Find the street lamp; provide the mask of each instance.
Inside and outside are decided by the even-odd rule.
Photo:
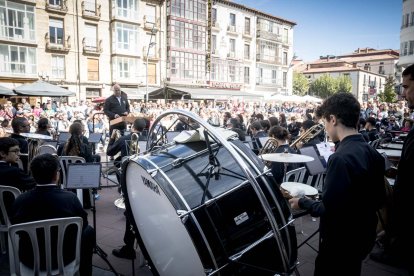
[[[148,103],[148,68],[148,63],[150,48],[156,45],[156,42],[152,42],[152,39],[155,34],[156,34],[157,30],[155,28],[155,24],[154,22],[151,32],[149,44],[147,49],[146,64],[146,102]]]

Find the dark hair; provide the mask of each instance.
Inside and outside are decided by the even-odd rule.
[[[82,140],[81,142],[82,129],[83,127],[81,123],[77,122],[75,122],[69,127],[69,132],[71,135],[64,147],[64,151],[66,155],[71,156],[79,156],[81,149]]]
[[[280,113],[279,116],[281,120],[280,119],[280,123],[286,123],[286,117],[284,113]]]
[[[289,136],[289,133],[287,129],[283,127],[279,126],[272,126],[269,131],[269,137],[273,137],[280,140],[287,140]]]
[[[28,120],[24,117],[15,117],[12,121],[12,125],[11,123],[14,132],[17,133],[20,131],[19,127],[24,127],[24,126],[27,121]]]
[[[234,118],[230,118],[227,122],[227,124],[232,124],[232,127],[235,128],[240,128],[240,124],[238,119]]]
[[[318,117],[326,119],[328,121],[330,121],[330,115],[334,115],[341,124],[347,127],[353,128],[357,129],[357,125],[359,120],[360,110],[360,105],[356,98],[350,93],[343,92],[339,92],[331,96],[324,101],[321,106],[318,107],[316,113]]]
[[[376,125],[376,119],[372,117],[368,117],[366,120],[366,123],[370,123],[371,125],[375,127]]]
[[[145,129],[146,125],[146,122],[144,118],[138,118],[134,121],[133,128],[136,130],[140,132],[141,132]]]
[[[251,129],[262,130],[262,126],[260,122],[261,121],[257,121],[253,122],[250,126]]]
[[[49,124],[49,120],[46,118],[41,118],[37,123],[39,131],[40,130],[47,130]]]
[[[414,80],[414,64],[413,64],[409,66],[402,72],[402,76],[406,76],[410,75],[410,79],[413,80]]]
[[[302,128],[305,130],[307,130],[316,124],[313,120],[309,120],[309,119],[305,121],[302,124]]]
[[[8,127],[9,124],[9,120],[7,119],[5,119],[1,122],[1,126],[4,127]]]
[[[238,118],[240,124],[243,124],[244,122],[243,116],[240,114],[236,114],[236,115]]]
[[[263,130],[267,131],[266,132],[270,129],[271,125],[269,121],[270,120],[261,120],[260,122],[262,126]]]
[[[8,137],[3,137],[1,138],[0,139],[0,152],[2,152],[6,154],[8,153],[10,148],[19,145],[18,141],[12,138]]]
[[[254,116],[258,119],[256,120],[263,120],[264,118],[263,114],[259,113]]]
[[[59,169],[59,163],[57,158],[50,154],[46,153],[47,154],[42,154],[37,156],[31,161],[30,166],[31,173],[37,184],[51,184],[56,173]]]
[[[229,112],[224,112],[224,115],[222,116],[225,116],[229,118],[231,118],[231,113]]]
[[[279,125],[279,121],[277,117],[271,116],[273,117],[269,117],[268,119],[270,123],[271,126],[277,126]]]

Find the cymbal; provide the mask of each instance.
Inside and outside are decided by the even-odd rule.
[[[310,196],[315,196],[318,194],[318,190],[315,188],[309,185],[297,182],[284,182],[281,184],[281,188],[289,192],[290,195],[294,197],[302,197],[303,195]]]
[[[309,162],[314,160],[314,158],[310,156],[300,154],[284,153],[267,153],[269,154],[264,154],[259,156],[259,158],[263,159],[263,160],[272,162],[293,163],[302,163]]]
[[[34,133],[20,133],[20,135],[27,138],[36,139],[53,140],[53,137],[51,136],[45,135]]]

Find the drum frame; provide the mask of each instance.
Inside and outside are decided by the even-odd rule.
[[[240,252],[228,258],[232,260],[237,260],[245,253],[249,251],[258,244],[267,239],[274,238],[278,247],[278,252],[282,259],[281,262],[286,273],[290,270],[288,252],[290,256],[293,248],[290,242],[290,235],[286,227],[294,221],[291,215],[287,224],[284,218],[284,215],[274,194],[265,179],[263,180],[274,201],[278,211],[282,220],[283,227],[279,228],[270,205],[265,195],[256,178],[241,156],[244,155],[246,161],[250,159],[239,150],[236,150],[234,146],[221,136],[219,132],[214,129],[209,123],[192,113],[184,110],[174,109],[162,113],[153,123],[148,133],[153,133],[159,122],[165,117],[171,115],[181,115],[189,118],[196,122],[207,131],[209,136],[228,150],[229,153],[237,163],[246,177],[246,181],[224,193],[221,197],[228,193],[245,185],[250,183],[265,213],[271,228],[267,234]],[[161,172],[163,176],[169,183],[185,206],[187,210],[177,210],[179,218],[183,220],[186,216],[190,215],[201,235],[208,250],[216,270],[209,273],[211,276],[229,264],[227,264],[219,268],[215,260],[213,253],[204,233],[197,219],[194,214],[195,209],[201,208],[201,206],[191,209],[183,196],[167,175],[153,162],[142,156],[140,158],[145,158],[155,169],[146,171],[150,174]],[[288,243],[288,251],[282,239],[280,231],[286,231]],[[149,153],[154,147],[150,134],[146,145]],[[257,177],[263,177],[267,172],[261,173],[256,165],[252,164],[258,175]],[[161,137],[156,140],[157,142],[163,139],[164,132],[162,130]],[[126,194],[125,203],[129,206],[129,198]],[[126,208],[131,217],[133,217],[131,208]],[[151,266],[156,269],[151,259],[149,261]],[[145,247],[141,249],[149,256]],[[125,180],[126,173],[124,173],[123,180]],[[212,201],[206,201],[204,205]],[[122,167],[127,166],[128,162]],[[149,149],[148,145],[152,146]],[[122,169],[125,172],[125,168]]]

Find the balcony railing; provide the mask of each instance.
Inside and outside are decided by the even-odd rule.
[[[67,13],[68,9],[67,4],[67,0],[62,0],[60,5],[54,5],[49,3],[49,1],[46,1],[46,5],[45,8],[47,11],[61,13]]]
[[[48,32],[45,34],[45,38],[46,50],[50,51],[63,52],[67,52],[70,50],[71,46],[70,35],[68,35],[63,41],[59,41],[58,39],[58,43],[52,43],[50,40],[50,36]]]
[[[228,25],[227,30],[228,32],[232,33],[236,33],[237,30],[235,25]]]
[[[236,56],[235,52],[229,52],[227,55],[228,58],[230,58],[234,59]]]
[[[102,45],[103,41],[101,40],[95,45],[88,45],[87,39],[86,37],[82,39],[83,52],[84,54],[95,55],[99,55],[102,53],[103,49]]]
[[[220,26],[219,22],[215,21],[212,21],[212,29],[214,30],[218,30],[219,31],[220,30]]]
[[[257,62],[261,62],[275,64],[282,65],[282,58],[278,57],[264,57],[260,55],[262,54],[257,54],[256,56],[256,60]]]
[[[82,1],[82,16],[85,18],[96,20],[99,20],[101,16],[101,4],[99,4],[95,1],[89,0],[84,0],[86,1]]]

